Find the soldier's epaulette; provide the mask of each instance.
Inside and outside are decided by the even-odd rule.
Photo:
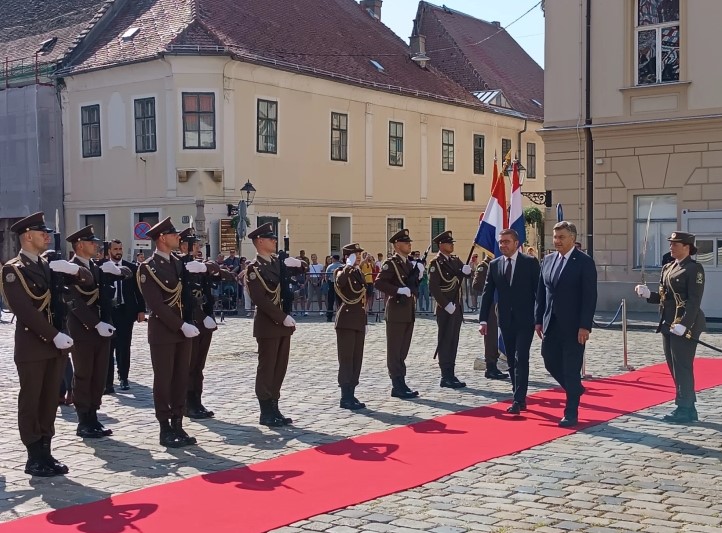
[[[6,265],[9,266],[13,266],[20,267],[20,268],[24,267],[24,264],[20,258],[16,256],[16,257],[13,258],[7,261],[4,266]]]

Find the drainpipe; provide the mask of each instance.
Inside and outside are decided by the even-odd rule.
[[[594,255],[594,240],[593,236],[594,218],[594,171],[593,164],[594,144],[591,129],[592,122],[591,101],[591,0],[586,0],[586,32],[585,55],[585,106],[586,110],[585,125],[586,151],[585,157],[586,165],[586,193],[587,215],[587,252],[593,259]]]
[[[526,132],[527,131],[528,119],[524,118],[524,128],[518,132],[517,140],[518,148],[518,155],[517,159],[520,163],[521,161],[521,156],[522,152],[521,149],[522,145],[521,142],[522,134]]]

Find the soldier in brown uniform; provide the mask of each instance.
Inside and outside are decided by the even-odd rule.
[[[345,266],[335,271],[335,290],[341,302],[335,321],[339,365],[338,380],[341,391],[340,407],[345,409],[356,410],[365,408],[365,404],[354,397],[355,389],[358,385],[362,364],[365,337],[367,326],[366,299],[366,289],[365,278],[359,267],[363,250],[357,242],[344,246],[343,251]]]
[[[660,304],[660,320],[656,331],[662,334],[665,357],[676,388],[676,409],[671,413],[663,417],[665,421],[675,423],[690,423],[698,420],[698,414],[695,406],[696,400],[694,381],[694,359],[697,345],[695,341],[706,328],[706,319],[701,307],[705,283],[704,268],[689,256],[696,254],[695,235],[677,230],[668,238],[672,260],[662,268],[658,292],[652,291],[645,285],[638,285],[634,288],[638,296],[646,298],[649,303]]]
[[[391,396],[403,399],[418,397],[418,392],[410,389],[405,382],[406,370],[405,361],[410,347],[415,321],[415,300],[418,295],[418,280],[423,276],[424,266],[420,261],[414,265],[409,258],[412,240],[407,229],[402,229],[389,239],[394,248],[394,255],[385,261],[375,283],[375,288],[386,295],[386,305],[385,314],[387,341],[387,365],[392,384]],[[411,279],[415,275],[419,279]]]
[[[192,347],[192,338],[198,336],[200,332],[195,326],[183,320],[181,297],[184,265],[172,252],[179,247],[179,236],[169,216],[151,228],[146,234],[156,243],[156,252],[139,266],[137,274],[139,287],[150,311],[148,323],[148,339],[154,376],[153,393],[156,417],[160,425],[160,444],[172,448],[195,444],[197,439],[188,435],[182,427],[182,422],[187,391],[189,366]],[[195,262],[185,264],[185,269],[193,273],[204,271],[205,265]]]
[[[68,310],[68,331],[75,341],[73,350],[74,384],[74,402],[78,418],[77,436],[84,438],[96,438],[112,435],[112,430],[106,428],[98,421],[97,412],[101,405],[109,362],[111,337],[116,329],[111,325],[110,306],[102,305],[106,300],[107,293],[103,295],[104,287],[101,282],[101,271],[110,275],[122,275],[120,270],[113,262],[106,262],[99,268],[92,259],[97,255],[99,238],[95,236],[92,225],[83,228],[66,238],[72,246],[74,253],[72,263],[89,270],[92,276],[87,282],[69,285],[69,293],[66,299]]]
[[[198,273],[191,273],[186,270],[183,277],[183,318],[185,322],[195,325],[201,333],[192,339],[192,345],[186,402],[186,414],[189,418],[202,419],[214,417],[214,412],[209,410],[202,404],[203,374],[212,339],[213,332],[218,328],[214,318],[214,298],[211,291],[212,280],[231,280],[235,277],[228,271],[220,268],[219,264],[208,261],[202,263],[206,268],[206,272]],[[199,240],[191,228],[187,228],[180,233],[180,252],[178,256],[184,264],[195,260],[199,247]]]
[[[1,286],[5,301],[16,316],[14,359],[18,373],[20,389],[18,397],[18,426],[21,439],[28,451],[28,460],[25,467],[25,473],[35,476],[47,477],[66,474],[69,469],[51,455],[51,442],[55,432],[54,423],[56,414],[58,393],[67,362],[68,350],[73,344],[72,338],[56,329],[52,323],[51,300],[62,295],[51,293],[51,270],[47,261],[39,256],[48,248],[50,230],[45,224],[43,212],[39,212],[22,219],[11,226],[11,230],[18,235],[21,250],[18,256],[8,261],[2,268]],[[65,261],[53,262],[53,269],[61,269],[86,278],[88,273]]]
[[[259,227],[248,235],[257,250],[257,257],[248,267],[246,276],[248,288],[252,300],[256,307],[256,313],[254,319],[253,334],[258,344],[258,363],[255,386],[255,392],[259,402],[260,412],[259,423],[272,428],[292,423],[292,419],[285,417],[280,411],[278,405],[282,385],[288,365],[291,336],[295,330],[296,321],[282,309],[281,292],[281,260],[275,253],[278,237],[274,234],[271,222]],[[284,261],[285,266],[292,270],[302,269],[303,261],[288,256]]]
[[[498,368],[499,353],[498,342],[498,322],[495,304],[490,311],[487,320],[488,330],[493,333],[484,336],[484,355],[486,367],[485,376],[488,379],[501,380],[509,378],[508,374],[501,372]],[[483,292],[490,263],[489,257],[485,253],[477,268],[472,281],[472,288],[480,294]]]
[[[463,304],[461,292],[461,285],[464,279],[471,275],[471,267],[463,263],[457,256],[453,255],[454,247],[454,241],[451,231],[446,231],[436,236],[433,240],[439,247],[439,255],[431,262],[429,270],[429,286],[436,303],[435,313],[438,326],[438,341],[437,348],[441,377],[440,386],[448,388],[464,388],[467,384],[460,381],[455,375],[455,364],[458,348],[459,337],[463,316]]]

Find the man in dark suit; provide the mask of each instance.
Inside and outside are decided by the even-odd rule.
[[[498,308],[499,322],[507,354],[514,399],[507,412],[515,415],[526,409],[526,397],[528,388],[529,368],[529,354],[534,332],[534,309],[539,278],[540,266],[536,259],[519,252],[519,238],[517,232],[512,229],[502,230],[499,236],[499,247],[502,255],[491,261],[481,300],[479,332],[483,335],[491,334],[496,336],[496,331],[488,331],[486,319],[494,302],[494,293],[498,293]]]
[[[566,405],[563,417],[559,423],[559,427],[572,427],[578,424],[578,405],[584,389],[581,383],[581,372],[585,344],[590,337],[597,298],[597,276],[595,264],[592,258],[575,248],[576,228],[571,222],[563,221],[556,224],[553,229],[553,240],[556,252],[546,256],[543,262],[538,286],[535,317],[535,329],[542,342],[542,355],[547,370],[566,392]]]
[[[118,267],[125,266],[132,272],[132,276],[126,279],[118,279],[114,284],[115,289],[112,301],[112,320],[116,330],[116,334],[111,341],[111,348],[105,392],[114,393],[113,381],[114,359],[117,366],[121,391],[130,389],[128,380],[131,354],[130,352],[134,322],[142,323],[145,319],[145,302],[139,290],[136,277],[137,265],[123,259],[123,246],[120,240],[115,239],[110,242],[109,252],[110,260]]]

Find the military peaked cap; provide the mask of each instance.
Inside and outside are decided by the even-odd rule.
[[[82,241],[92,241],[99,242],[102,240],[94,234],[93,225],[89,225],[84,227],[67,237],[66,236],[66,241],[72,243]]]
[[[149,237],[153,240],[157,240],[161,235],[168,234],[176,234],[180,232],[174,227],[170,217],[168,217],[163,220],[159,222],[148,230],[146,234]]]
[[[389,239],[389,243],[404,242],[413,242],[409,235],[409,229],[402,229],[395,234]]]
[[[30,231],[42,231],[48,233],[53,233],[53,229],[46,226],[43,212],[37,212],[22,219],[12,225],[10,229],[13,233],[21,234]]]
[[[439,244],[443,244],[447,243],[452,244],[455,242],[452,236],[452,231],[448,230],[440,234],[433,238],[433,242],[438,245]]]
[[[273,225],[270,221],[260,226],[253,231],[248,234],[248,237],[252,240],[259,238],[263,238],[278,239],[277,235],[273,232]]]

